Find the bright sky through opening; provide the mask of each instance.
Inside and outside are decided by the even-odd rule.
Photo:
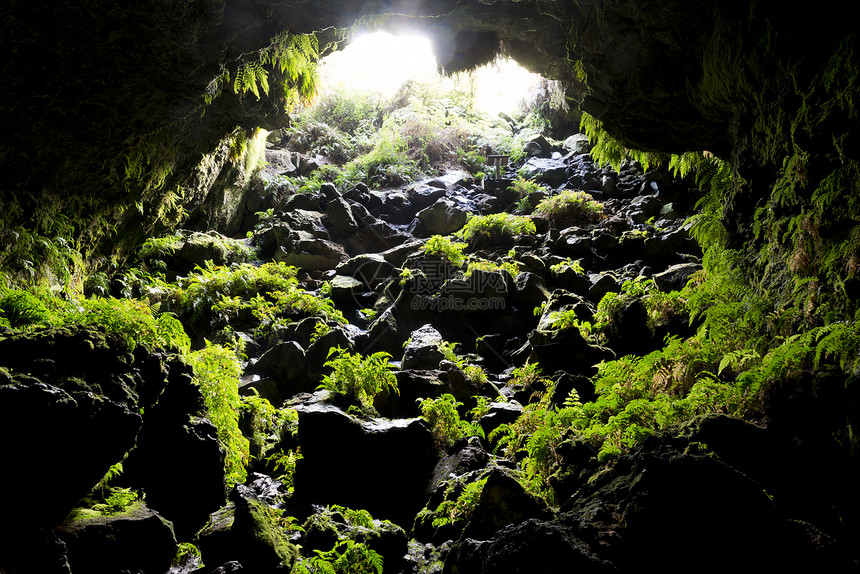
[[[328,56],[321,61],[323,93],[340,89],[377,92],[386,98],[391,97],[408,80],[423,82],[441,82],[445,81],[437,72],[436,61],[428,38],[412,35],[394,35],[384,32],[375,32],[355,37],[346,48]],[[476,105],[487,113],[495,115],[501,111],[511,114],[520,102],[540,81],[540,75],[530,73],[512,60],[500,60],[476,70]]]

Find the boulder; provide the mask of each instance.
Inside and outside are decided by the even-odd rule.
[[[345,241],[347,252],[353,255],[359,255],[365,253],[376,253],[388,250],[406,242],[413,238],[409,234],[399,231],[390,224],[386,222],[374,219],[371,223],[352,234]]]
[[[307,270],[327,270],[334,269],[339,264],[349,258],[343,247],[336,243],[328,240],[317,238],[305,232],[298,232],[290,235],[278,248],[274,255],[276,261],[291,265]]]
[[[613,275],[606,273],[593,273],[588,276],[590,283],[588,291],[589,298],[595,302],[599,302],[608,292],[617,292],[619,288],[618,281]]]
[[[588,136],[582,133],[578,133],[570,136],[564,140],[563,147],[577,154],[584,154],[589,152],[591,148],[590,142]]]
[[[114,574],[118,572],[162,573],[167,571],[176,552],[176,540],[171,523],[141,503],[135,503],[125,512],[112,516],[88,515],[78,514],[55,529],[59,537],[66,543],[68,562],[72,572],[83,572],[95,574]]]
[[[363,253],[353,257],[338,266],[336,270],[338,274],[349,276],[358,280],[370,289],[374,289],[387,280],[392,276],[395,270],[395,266],[386,259],[384,254],[372,253]]]
[[[275,381],[281,396],[286,398],[302,392],[312,392],[320,382],[309,379],[307,369],[307,360],[305,351],[297,341],[285,341],[277,344],[264,353],[258,360],[248,366],[247,372],[264,375]]]
[[[430,182],[420,182],[407,188],[406,192],[408,200],[416,211],[424,210],[446,194],[446,186],[441,182],[432,181]]]
[[[204,563],[215,564],[223,564],[233,561],[237,562],[250,572],[265,574],[284,571],[282,565],[289,568],[299,553],[298,548],[289,541],[277,522],[278,513],[257,495],[252,488],[238,484],[231,493],[229,503],[211,515],[209,522],[197,535],[197,540]]]
[[[60,522],[66,514],[105,474],[111,465],[120,461],[133,444],[142,424],[141,408],[150,410],[167,383],[162,356],[130,353],[125,341],[96,327],[40,328],[30,332],[6,333],[0,341],[0,418],[0,441],[4,446],[4,458],[18,471],[0,473],[0,515],[4,516],[0,529],[7,548],[15,548],[13,532],[24,530],[26,525],[50,527]],[[22,469],[41,469],[46,461],[57,468],[74,469],[59,480],[52,472],[27,472],[26,488],[39,496],[21,496]]]
[[[355,218],[349,203],[341,197],[329,202],[326,209],[326,213],[329,223],[329,228],[335,237],[346,237],[357,231],[360,227]]]
[[[520,522],[530,518],[549,518],[553,515],[543,500],[529,494],[519,482],[505,470],[497,468],[490,472],[468,525],[463,533],[464,537],[482,540],[489,539],[499,530],[508,525]]]
[[[224,454],[214,425],[209,421],[200,388],[192,382],[190,368],[176,360],[171,371],[168,385],[156,404],[144,410],[143,427],[138,435],[136,444],[124,463],[123,482],[143,489],[147,497],[147,504],[171,521],[180,539],[187,539],[205,524],[209,514],[224,504],[226,490],[224,472]]]
[[[456,232],[464,226],[468,218],[469,211],[451,200],[442,198],[429,207],[418,212],[416,216],[417,220],[421,225],[413,232],[418,232],[420,237],[428,237],[432,235],[446,235]]]
[[[337,274],[329,281],[331,289],[331,298],[335,301],[344,301],[348,302],[354,300],[356,295],[361,292],[366,290],[365,285],[360,281],[350,276]]]
[[[487,437],[497,428],[503,424],[507,424],[515,422],[523,412],[522,405],[514,401],[508,401],[504,402],[494,402],[490,404],[489,410],[478,422]]]
[[[664,271],[653,275],[653,279],[657,287],[662,291],[666,292],[683,290],[691,276],[702,268],[701,264],[695,263],[674,264]]]
[[[445,357],[439,348],[444,341],[440,333],[430,325],[426,324],[411,333],[406,345],[401,363],[402,369],[416,369],[427,370],[438,369],[440,363]]]
[[[303,457],[297,464],[295,476],[295,496],[313,503],[324,504],[338,504],[352,508],[366,509],[375,517],[389,519],[399,525],[410,525],[414,516],[426,500],[426,486],[437,460],[432,434],[424,421],[418,418],[410,419],[360,421],[332,405],[315,404],[297,407],[299,417],[298,438]]]
[[[517,275],[514,285],[515,289],[511,295],[512,301],[517,305],[530,310],[540,306],[550,298],[550,294],[542,277],[538,274],[527,272],[522,272]]]
[[[555,522],[536,519],[529,519],[523,522],[509,525],[494,536],[490,542],[466,538],[453,549],[446,560],[445,571],[461,574],[507,574],[514,572],[521,574],[544,574],[554,572],[585,572],[598,574],[615,572],[613,565],[595,554],[588,544],[577,538],[574,531]]]
[[[404,558],[409,551],[406,531],[401,527],[386,520],[375,519],[371,522],[357,522],[346,512],[334,509],[316,507],[316,512],[307,519],[302,526],[304,532],[300,540],[306,554],[310,554],[312,550],[328,551],[334,547],[338,540],[350,539],[362,543],[382,556],[384,565],[386,571],[400,572]]]
[[[546,183],[554,187],[566,182],[568,177],[567,173],[568,169],[568,164],[563,158],[530,157],[520,169],[523,174],[523,177]]]
[[[377,395],[373,405],[381,415],[391,418],[406,418],[417,417],[421,415],[418,400],[425,398],[437,398],[446,393],[451,393],[452,389],[447,379],[447,374],[440,370],[423,370],[402,369],[395,372],[399,393],[393,394]]]

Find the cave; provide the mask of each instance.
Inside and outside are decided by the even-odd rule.
[[[675,571],[860,572],[858,483],[860,340],[860,95],[856,4],[831,2],[797,9],[769,0],[683,2],[679,0],[390,0],[174,0],[55,2],[5,1],[3,7],[0,175],[0,439],[5,457],[0,486],[0,574],[358,572],[425,574]],[[527,115],[486,118],[450,96],[437,100],[407,84],[387,102],[355,103],[337,130],[346,98],[319,97],[318,63],[367,29],[420,34],[430,39],[439,70],[450,79],[506,57],[543,78],[547,95]],[[479,118],[497,137],[467,131]]]

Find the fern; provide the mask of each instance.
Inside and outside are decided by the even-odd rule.
[[[325,367],[330,368],[332,372],[324,376],[319,388],[335,393],[342,394],[367,406],[372,406],[373,398],[378,394],[384,392],[399,393],[396,378],[392,371],[395,367],[388,362],[391,355],[385,352],[378,352],[364,358],[357,354],[350,353],[339,347],[329,350],[329,360],[325,363]]]

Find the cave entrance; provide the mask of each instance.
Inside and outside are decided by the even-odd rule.
[[[338,92],[367,93],[377,94],[383,99],[393,98],[408,82],[438,92],[455,92],[472,97],[476,109],[483,113],[495,115],[502,112],[513,116],[524,102],[528,105],[529,98],[534,99],[535,93],[546,89],[546,82],[540,75],[529,72],[512,59],[502,58],[471,71],[447,76],[439,71],[429,38],[414,34],[393,34],[382,30],[358,35],[343,49],[324,58],[320,63],[321,83],[320,98]]]
[[[285,141],[289,151],[302,155],[294,160],[300,179],[293,182],[298,189],[314,190],[327,181],[347,189],[362,183],[372,189],[399,187],[424,177],[464,171],[479,181],[492,173],[498,180],[506,166],[492,163],[490,157],[520,158],[527,143],[550,132],[554,108],[566,106],[561,85],[529,72],[509,58],[501,58],[473,70],[450,74],[440,73],[429,39],[419,36],[375,32],[355,37],[347,47],[321,60],[319,70],[319,92],[315,102],[295,113]]]

